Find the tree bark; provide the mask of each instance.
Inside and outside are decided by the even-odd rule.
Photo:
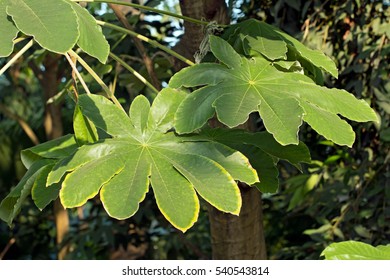
[[[260,193],[257,189],[244,186],[240,187],[243,203],[239,216],[235,216],[221,212],[210,205],[208,205],[210,220],[212,244],[212,251],[213,259],[243,259],[247,260],[260,259],[266,259],[265,241],[262,223],[263,219],[261,197]]]
[[[213,259],[266,259],[266,251],[263,224],[261,193],[256,189],[241,184],[240,188],[243,201],[241,211],[239,216],[223,213],[208,205],[209,213]],[[226,24],[229,22],[225,0],[203,0],[199,1],[181,0],[180,4],[183,15],[198,19],[203,19],[207,21],[216,21],[221,24]],[[175,50],[191,60],[199,47],[204,35],[201,26],[188,22],[184,22],[185,33],[179,43],[175,46]],[[185,66],[179,62],[175,65],[176,71]]]

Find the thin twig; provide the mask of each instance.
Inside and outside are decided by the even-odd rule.
[[[2,260],[7,252],[8,252],[10,248],[16,241],[14,237],[10,239],[3,250],[0,254],[0,260]]]

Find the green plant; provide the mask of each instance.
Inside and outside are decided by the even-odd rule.
[[[306,146],[299,141],[298,133],[303,121],[324,137],[340,145],[352,146],[355,136],[351,126],[338,116],[358,122],[377,121],[377,116],[365,101],[356,99],[353,95],[343,90],[331,89],[318,85],[323,80],[322,70],[337,78],[336,65],[321,52],[311,50],[281,31],[262,22],[251,20],[225,28],[224,39],[213,35],[204,39],[211,51],[205,62],[196,65],[170,50],[170,54],[190,65],[172,77],[167,88],[160,91],[151,106],[146,96],[138,96],[133,101],[127,115],[114,93],[79,55],[76,47],[104,63],[110,56],[130,70],[135,72],[114,54],[110,54],[107,44],[99,26],[105,26],[150,42],[148,39],[95,19],[73,1],[57,0],[49,4],[34,0],[4,1],[0,2],[0,14],[7,40],[0,48],[1,56],[8,57],[15,44],[27,37],[31,40],[0,70],[1,74],[21,55],[36,42],[48,51],[64,55],[72,68],[76,80],[80,81],[86,94],[73,94],[76,105],[73,122],[75,133],[22,151],[22,159],[28,171],[21,181],[0,204],[0,218],[11,224],[30,192],[37,207],[42,209],[59,196],[63,207],[70,208],[80,206],[99,193],[107,214],[118,219],[128,218],[136,212],[151,184],[158,206],[167,220],[184,232],[196,221],[199,209],[197,194],[221,211],[239,215],[241,202],[237,180],[257,187],[264,192],[275,192],[278,186],[276,162],[284,159],[300,168],[300,162],[310,162],[310,156]],[[74,61],[79,62],[103,88],[105,97],[91,94]],[[259,133],[231,129],[247,122],[251,113],[258,113],[265,130]],[[219,129],[208,126],[208,121],[214,117],[229,128]],[[200,21],[184,18],[199,24],[208,24]],[[14,40],[20,31],[26,35]],[[145,81],[145,85],[155,91],[153,86]],[[165,50],[160,44],[152,44]],[[111,3],[123,3],[115,1],[105,1]]]

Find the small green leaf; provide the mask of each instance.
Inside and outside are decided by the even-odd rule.
[[[171,79],[169,83],[170,87],[175,88],[180,88],[181,86],[188,87],[192,87],[202,85],[215,85],[220,83],[224,79],[229,77],[229,74],[225,66],[217,64],[209,63],[200,63],[202,64],[197,64],[191,67],[187,67],[176,73]]]
[[[14,24],[10,19],[6,13],[6,8],[9,3],[9,0],[0,0],[0,32],[1,36],[0,45],[0,57],[6,57],[10,55],[12,53],[14,46],[13,40],[15,39],[19,31]]]
[[[50,186],[46,187],[46,183],[47,177],[55,164],[51,164],[43,167],[40,173],[37,177],[32,187],[31,193],[33,201],[37,207],[41,210],[45,208],[49,203],[57,199],[61,185],[59,184],[54,184]]]
[[[77,17],[69,2],[65,0],[46,1],[36,0],[12,0],[7,7],[7,14],[11,16],[18,29],[27,35],[33,36],[36,41],[44,48],[50,51],[63,54],[72,49],[79,37],[79,32],[78,28]]]
[[[232,26],[226,31],[225,38],[230,36],[229,41],[234,40],[233,45],[241,44],[244,50],[246,55],[257,56],[260,54],[271,60],[281,59],[286,60],[286,55],[288,50],[294,53],[299,61],[308,63],[329,73],[337,79],[338,71],[335,63],[320,50],[313,50],[307,47],[294,38],[275,27],[264,22],[253,19],[250,19]]]
[[[299,205],[303,202],[306,195],[308,193],[313,190],[318,183],[321,178],[322,177],[318,174],[313,174],[309,175],[303,174],[291,178],[287,183],[291,183],[291,186],[294,191],[293,195],[290,200],[289,203],[287,211],[290,211]]]
[[[78,4],[74,2],[70,2],[77,16],[79,27],[80,36],[77,44],[83,51],[96,58],[102,63],[105,64],[107,60],[109,54],[110,48],[108,43],[103,34],[100,26],[96,22],[95,18],[84,8],[83,8]]]
[[[78,104],[76,104],[74,112],[73,121],[73,126],[76,140],[78,145],[81,146],[88,143],[93,143],[97,141],[98,139],[98,134],[96,128],[92,122],[82,115],[80,108]]]
[[[327,247],[325,249],[320,255],[323,256],[328,260],[390,260],[390,246],[382,246],[374,247],[368,244],[360,242],[354,241],[344,241],[346,242],[333,243]]]
[[[221,89],[218,87],[204,87],[194,91],[185,98],[178,108],[175,115],[175,127],[177,132],[181,134],[190,133],[204,126],[209,119],[212,118],[215,113],[213,106],[216,96]]]

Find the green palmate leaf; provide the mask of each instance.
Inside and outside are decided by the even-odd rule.
[[[134,215],[147,192],[150,183],[156,198],[157,205],[163,214],[174,226],[183,231],[187,230],[197,219],[199,208],[199,201],[196,193],[220,210],[237,215],[242,204],[239,190],[235,180],[242,180],[249,184],[259,182],[256,172],[242,154],[223,145],[196,140],[192,141],[190,137],[182,138],[169,131],[172,127],[174,112],[185,96],[183,92],[169,89],[161,91],[151,107],[145,96],[138,96],[133,102],[130,109],[130,118],[114,105],[103,97],[94,95],[82,95],[79,99],[79,105],[84,115],[99,128],[110,134],[114,138],[101,140],[93,144],[80,147],[76,153],[57,163],[48,177],[47,186],[64,180],[60,193],[61,201],[65,207],[73,207],[81,205],[99,192],[104,207],[110,216],[120,219],[124,219]],[[108,119],[102,118],[107,113],[117,122],[108,125]],[[118,123],[127,123],[128,127],[117,128]]]
[[[380,246],[374,247],[368,244],[360,242],[354,241],[346,241],[344,242],[334,243],[328,246],[320,255],[323,256],[328,260],[390,260],[390,246]]]
[[[65,53],[74,47],[79,38],[79,34],[77,18],[76,14],[72,8],[71,4],[65,0],[53,0],[49,1],[33,0],[12,0],[7,7],[7,14],[11,16],[17,28],[27,35],[33,36],[36,41],[44,48],[57,53]]]
[[[97,141],[98,139],[98,135],[97,130],[93,123],[91,122],[82,114],[80,109],[78,105],[76,105],[75,108],[73,119],[73,126],[74,130],[75,138],[79,146],[81,146],[88,143],[93,143]]]
[[[276,166],[278,159],[282,159],[286,160],[300,168],[299,163],[304,162],[310,162],[310,154],[308,148],[301,142],[297,145],[281,146],[268,132],[251,133],[240,130],[234,130],[218,128],[219,129],[211,129],[203,130],[196,136],[190,136],[193,140],[197,139],[200,141],[209,141],[215,144],[221,143],[234,149],[239,151],[247,157],[252,167],[257,170],[261,182],[254,184],[262,193],[273,193],[277,191],[279,185],[278,180],[278,170]],[[237,162],[237,159],[230,158],[234,161]],[[237,180],[246,181],[239,178]]]
[[[231,26],[226,32],[225,36],[232,40],[233,45],[242,45],[239,49],[243,49],[246,55],[251,55],[251,56],[260,54],[271,60],[283,59],[286,60],[288,50],[292,52],[299,61],[304,61],[329,73],[337,79],[338,71],[334,62],[322,52],[319,50],[313,50],[307,47],[294,38],[275,27],[254,19],[250,19]],[[239,33],[239,36],[234,36],[232,35]]]
[[[92,56],[98,59],[102,64],[106,63],[109,53],[109,45],[102,32],[101,26],[97,25],[96,21],[92,15],[84,8],[83,8],[78,4],[74,2],[70,2],[77,16],[79,26],[79,30],[80,36],[77,43],[80,48],[87,53]]]
[[[6,6],[8,5],[9,1],[10,0],[0,0],[0,32],[1,36],[0,45],[0,57],[6,57],[10,55],[12,53],[14,46],[13,40],[15,39],[19,31],[14,24],[10,19],[6,13]]]
[[[235,64],[234,68],[211,63],[206,63],[189,67],[184,69],[172,77],[169,85],[174,88],[203,86],[193,92],[180,104],[175,117],[176,121],[175,126],[178,133],[188,133],[200,128],[216,113],[219,120],[229,127],[235,127],[245,122],[251,112],[258,111],[266,128],[278,142],[284,145],[299,143],[297,135],[303,120],[310,125],[320,134],[338,144],[352,146],[354,139],[354,134],[348,123],[337,116],[338,114],[355,121],[377,121],[376,114],[365,101],[356,99],[353,95],[343,90],[331,89],[316,85],[310,78],[298,73],[282,72],[276,69],[271,62],[261,57],[249,59],[241,57],[241,63],[237,65],[237,54],[227,42],[215,36],[210,36],[210,44],[212,52],[227,66]],[[196,78],[198,73],[203,73],[204,80]]]
[[[46,165],[51,165],[54,161],[52,160],[39,160],[31,165],[31,166],[16,187],[4,198],[0,204],[0,219],[6,222],[10,225],[18,213],[19,213],[23,203],[30,194],[34,183],[37,178],[41,173],[44,169]]]

